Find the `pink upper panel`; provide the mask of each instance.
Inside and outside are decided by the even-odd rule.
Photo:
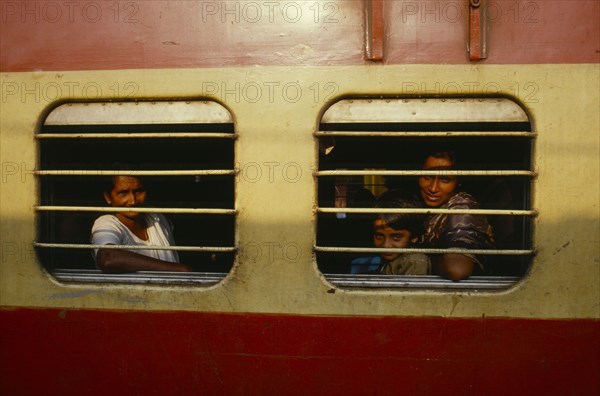
[[[68,70],[241,66],[248,65],[365,65],[366,0],[306,1],[97,1],[0,1],[0,67],[1,71]],[[600,2],[596,0],[495,0],[488,0],[488,58],[480,62],[495,64],[560,63],[597,63],[600,59]],[[383,5],[383,64],[469,64],[467,49],[469,26],[468,0],[412,1],[384,0]]]

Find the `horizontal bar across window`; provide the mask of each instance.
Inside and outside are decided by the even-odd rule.
[[[449,289],[470,289],[493,290],[509,288],[515,284],[519,279],[518,277],[502,276],[473,276],[457,282],[444,279],[437,276],[425,275],[384,275],[370,274],[366,275],[362,274],[327,274],[327,280],[336,287],[369,288],[413,288],[440,289],[444,290]]]
[[[366,214],[395,213],[406,213],[429,214],[442,214],[446,213],[451,214],[470,214],[485,215],[524,216],[537,216],[537,211],[533,210],[505,210],[483,209],[451,209],[429,208],[344,208],[320,207],[315,209],[317,213],[343,213]]]
[[[473,249],[453,248],[443,249],[421,248],[365,248],[343,247],[319,246],[314,246],[313,250],[317,252],[340,253],[370,253],[374,254],[387,253],[412,253],[435,254],[442,254],[451,253],[485,255],[532,255],[536,252],[533,250],[515,250],[505,249],[501,250],[487,249]]]
[[[107,274],[97,270],[81,270],[58,269],[52,271],[52,275],[59,281],[63,282],[94,283],[127,283],[136,284],[145,283],[170,285],[175,284],[188,284],[196,286],[212,286],[223,280],[228,275],[224,273],[190,272],[184,274],[178,273],[152,271],[154,272],[142,271],[125,274]]]
[[[97,139],[99,138],[114,139],[133,138],[138,139],[171,138],[189,138],[236,139],[239,135],[228,133],[176,132],[159,132],[137,133],[84,133],[44,133],[35,135],[35,139]]]
[[[89,170],[37,170],[33,172],[36,176],[129,176],[133,177],[150,176],[234,176],[239,172],[234,169],[196,170],[127,170],[97,170],[91,169]]]
[[[34,242],[34,247],[41,248],[81,249],[115,249],[138,250],[159,250],[178,251],[201,252],[220,252],[225,253],[230,252],[234,252],[238,249],[235,247],[222,247],[200,246],[159,246],[137,245],[114,245],[112,244],[108,245],[86,244],[64,244],[56,243]]]
[[[520,137],[533,138],[537,136],[537,134],[530,132],[509,131],[487,132],[489,131],[478,132],[456,131],[443,131],[421,132],[389,131],[343,131],[327,132],[321,131],[314,134],[315,137],[392,137]]]
[[[534,177],[538,174],[534,171],[520,170],[329,170],[325,171],[318,171],[313,174],[318,177],[345,176],[367,176],[371,175],[390,176],[432,176],[436,175],[447,176],[519,176]]]
[[[144,213],[162,213],[185,214],[200,214],[223,215],[234,215],[238,212],[234,209],[206,208],[155,208],[139,207],[135,206],[135,212]],[[133,211],[131,207],[99,207],[77,206],[36,206],[33,208],[37,211],[75,212],[106,212],[110,213],[127,212]]]

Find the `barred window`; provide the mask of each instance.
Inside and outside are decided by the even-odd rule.
[[[317,227],[315,251],[319,269],[334,286],[357,288],[500,289],[510,287],[528,272],[534,252],[532,244],[532,223],[536,213],[530,206],[533,181],[532,148],[535,135],[527,113],[514,101],[504,98],[464,98],[400,98],[346,99],[335,103],[324,112],[316,136],[319,149]],[[416,243],[405,248],[375,248],[373,240],[373,216],[377,213],[403,213],[422,213],[425,219],[439,213],[467,213],[484,215],[494,231],[495,246],[484,249],[443,249]],[[485,271],[457,282],[450,281],[434,274],[424,275],[383,275],[378,270],[378,260],[372,258],[384,253],[423,253],[433,258],[445,253],[474,254],[485,262]],[[461,191],[467,192],[479,202],[480,208],[458,211],[428,206],[421,201],[420,206],[408,209],[403,208],[375,209],[372,202],[385,191],[394,190],[418,202],[420,197],[418,182],[419,176],[449,175],[458,177]],[[452,170],[422,170],[424,159],[436,149],[454,153],[458,165]]]
[[[236,136],[232,116],[223,106],[211,101],[140,101],[134,102],[72,103],[61,105],[50,112],[37,135],[40,162],[36,172],[39,188],[39,204],[36,208],[38,220],[38,237],[35,243],[42,265],[61,282],[129,282],[213,284],[222,279],[233,265],[235,247],[234,237],[235,219],[234,195],[235,191],[234,146]],[[177,251],[181,263],[189,265],[194,272],[186,273],[140,272],[124,274],[104,274],[96,268],[92,253],[92,248],[99,248],[90,242],[91,227],[97,217],[104,214],[119,212],[118,208],[109,207],[103,197],[103,186],[115,175],[142,177],[149,196],[144,207],[136,208],[136,212],[164,214],[173,226],[175,245],[166,249]],[[127,246],[127,250],[153,248]],[[114,244],[111,248],[125,248]]]

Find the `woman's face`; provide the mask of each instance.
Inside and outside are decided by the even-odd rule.
[[[426,205],[430,207],[438,207],[444,205],[453,196],[458,185],[458,182],[455,176],[436,175],[434,176],[421,176],[418,181],[420,189],[421,196]],[[423,166],[423,170],[451,169],[453,165],[451,161],[447,158],[437,158],[432,156],[428,156]]]
[[[108,204],[114,207],[135,207],[142,206],[146,200],[147,193],[143,183],[138,178],[126,176],[117,176],[113,182],[113,187],[110,194],[104,194],[104,198]],[[138,217],[141,214],[138,212],[125,212],[117,214],[128,218],[133,219]]]

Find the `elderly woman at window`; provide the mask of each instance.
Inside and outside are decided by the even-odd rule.
[[[99,217],[92,226],[91,244],[100,245],[173,246],[174,242],[171,224],[162,214],[136,212],[135,208],[143,205],[146,200],[147,192],[142,180],[136,177],[124,176],[114,176],[112,180],[112,184],[105,189],[104,198],[108,205],[115,207],[128,207],[129,211]],[[192,270],[187,265],[179,263],[179,258],[176,251],[166,250],[142,249],[134,251],[119,249],[98,248],[94,250],[94,255],[98,268],[104,272],[113,273],[144,271],[169,271],[188,272]]]

